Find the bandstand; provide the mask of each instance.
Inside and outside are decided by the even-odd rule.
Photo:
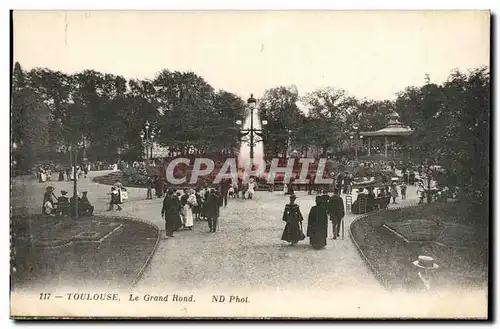
[[[397,160],[404,160],[408,154],[403,146],[406,137],[410,136],[414,131],[409,127],[402,124],[399,120],[399,114],[394,111],[388,115],[389,122],[387,127],[376,131],[369,131],[361,132],[360,135],[362,136],[363,144],[367,143],[367,156],[359,157],[360,159]],[[374,143],[378,145],[373,146]]]

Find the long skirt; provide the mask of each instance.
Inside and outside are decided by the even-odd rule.
[[[302,231],[298,222],[294,222],[296,223],[287,223],[285,227],[282,235],[281,240],[286,241],[291,243],[295,243],[297,242],[305,239],[305,237]]]
[[[183,209],[184,219],[184,226],[187,227],[192,227],[193,225],[193,214],[192,210],[190,206],[186,204]]]
[[[173,231],[177,231],[181,228],[183,224],[180,213],[177,212],[176,214],[172,214],[169,218],[169,220],[173,223],[171,223]]]
[[[326,223],[327,225],[321,225],[324,227],[316,227],[311,233],[307,232],[310,236],[310,244],[313,248],[318,249],[322,248],[327,245],[327,235],[328,224]]]

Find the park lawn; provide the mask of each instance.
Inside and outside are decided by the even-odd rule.
[[[488,258],[488,245],[487,236],[470,223],[475,221],[470,218],[466,222],[464,217],[471,215],[464,212],[458,204],[450,203],[433,203],[435,204],[379,212],[371,214],[354,222],[351,226],[351,235],[362,253],[367,259],[378,278],[390,289],[413,289],[422,287],[421,282],[417,276],[417,272],[412,262],[416,260],[419,255],[427,255],[434,258],[439,267],[434,283],[434,287],[444,288],[449,287],[483,287],[487,286]]]
[[[149,224],[121,218],[106,218],[94,217],[80,218],[76,221],[69,218],[59,217],[46,218],[40,215],[34,215],[30,218],[13,216],[11,230],[12,242],[11,249],[12,260],[11,267],[11,282],[13,291],[18,288],[28,289],[42,284],[51,287],[94,287],[98,285],[104,285],[112,289],[124,288],[130,285],[139,271],[155,248],[158,236],[157,228]]]

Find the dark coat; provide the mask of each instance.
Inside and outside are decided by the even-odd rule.
[[[287,223],[284,229],[281,239],[288,242],[295,243],[305,239],[305,235],[303,233],[301,224],[303,220],[303,217],[301,213],[299,205],[295,204],[286,204],[282,219],[284,221]]]
[[[178,198],[174,195],[175,196],[166,196],[164,199],[161,214],[164,218],[166,222],[166,226],[170,232],[178,229],[182,224],[179,212]]]
[[[307,235],[310,239],[310,244],[314,247],[320,248],[325,246],[326,244],[328,225],[328,211],[327,204],[321,203],[312,207],[309,213],[308,220]]]
[[[209,194],[206,199],[204,205],[204,213],[206,217],[211,217],[209,218],[218,217],[219,213],[219,207],[221,206],[220,199],[219,197],[213,194]]]
[[[330,220],[335,223],[340,222],[342,218],[343,218],[345,214],[345,210],[343,200],[339,195],[333,195],[330,199],[327,206],[329,215],[330,215]]]

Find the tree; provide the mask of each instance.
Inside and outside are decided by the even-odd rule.
[[[309,116],[313,119],[316,124],[313,134],[313,142],[320,147],[322,155],[326,156],[330,148],[339,148],[346,136],[345,132],[348,128],[349,120],[350,115],[355,111],[356,99],[350,96],[343,90],[330,87],[316,90],[306,95],[303,99],[303,101],[309,109]]]
[[[27,85],[26,77],[19,63],[15,63],[13,75],[12,98],[11,110],[12,116],[12,141],[16,146],[13,156],[16,162],[16,166],[13,170],[17,173],[28,173],[35,163],[40,160],[44,160],[44,155],[47,151],[49,146],[49,129],[52,119],[53,119],[49,108],[38,93]]]
[[[299,100],[298,91],[295,86],[279,86],[265,91],[263,98],[260,100],[259,111],[262,120],[267,120],[268,124],[264,130],[264,142],[266,146],[265,150],[268,154],[277,155],[280,153],[285,154],[288,147],[289,143],[293,143],[294,137],[299,129],[299,125],[301,120],[302,114],[297,105],[297,101]]]

